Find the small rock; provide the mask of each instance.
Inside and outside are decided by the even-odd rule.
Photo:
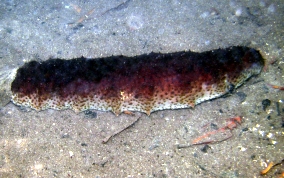
[[[217,125],[213,123],[210,124],[211,129],[216,130],[218,130],[219,129]]]
[[[85,143],[81,143],[81,146],[89,146]]]
[[[202,152],[207,153],[208,149],[211,148],[209,145],[205,145],[201,150]]]
[[[97,113],[90,110],[86,110],[85,112],[84,110],[85,117],[88,118],[93,119],[97,118]]]
[[[245,101],[247,96],[244,92],[238,92],[236,93],[239,98],[241,103]]]
[[[268,107],[271,105],[271,101],[268,99],[266,99],[262,101],[263,110],[265,111],[267,108]]]

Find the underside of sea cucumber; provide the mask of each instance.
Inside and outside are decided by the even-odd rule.
[[[258,51],[252,48],[238,46],[224,49],[220,49],[199,53],[189,51],[164,54],[158,53],[145,54],[133,57],[119,56],[114,56],[94,59],[78,58],[69,60],[57,59],[52,59],[42,62],[32,61],[25,64],[18,69],[16,76],[11,86],[12,96],[12,101],[17,105],[33,108],[38,111],[50,108],[59,110],[64,109],[71,109],[78,112],[90,109],[94,109],[104,111],[111,111],[117,115],[124,111],[139,111],[149,114],[157,110],[187,108],[192,107],[204,101],[219,97],[229,92],[243,84],[246,80],[252,76],[260,73],[264,65],[264,60]]]

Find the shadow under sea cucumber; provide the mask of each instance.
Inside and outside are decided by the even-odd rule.
[[[260,73],[264,65],[264,60],[259,52],[255,49],[241,46],[234,46],[224,49],[218,49],[199,53],[190,51],[184,52],[177,52],[164,54],[160,53],[153,53],[140,55],[132,57],[120,56],[114,56],[94,59],[78,58],[69,60],[57,59],[52,59],[42,62],[33,61],[26,63],[18,69],[16,76],[11,86],[12,96],[12,102],[17,105],[33,108],[38,111],[50,108],[59,110],[64,109],[70,109],[79,112],[90,109],[94,109],[104,111],[111,111],[117,115],[124,111],[139,111],[149,114],[154,111],[168,109],[188,108],[207,100],[219,97],[229,92],[233,89],[241,85],[252,76]]]

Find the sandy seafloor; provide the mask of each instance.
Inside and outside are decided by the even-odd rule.
[[[279,177],[284,170],[283,164],[276,166],[266,176],[260,176],[260,171],[271,162],[277,163],[284,159],[284,91],[271,88],[268,84],[284,86],[284,61],[283,57],[284,31],[284,3],[280,0],[244,0],[218,1],[202,0],[198,1],[182,0],[131,0],[124,4],[125,0],[70,1],[66,0],[57,1],[1,0],[0,11],[0,66],[1,82],[0,139],[0,177],[204,177]],[[251,79],[230,96],[202,103],[193,109],[168,110],[155,112],[149,116],[136,112],[134,116],[123,114],[117,117],[110,112],[94,111],[90,114],[82,113],[77,114],[70,110],[59,111],[49,110],[37,112],[28,108],[21,108],[11,103],[6,104],[9,99],[10,78],[4,78],[8,73],[31,60],[46,60],[50,58],[60,58],[69,59],[82,56],[93,58],[115,55],[133,56],[154,51],[164,53],[187,50],[200,52],[217,48],[223,48],[234,45],[241,45],[255,48],[261,51],[267,62],[265,70],[258,76]],[[219,143],[206,145],[198,145],[177,150],[177,144],[189,144],[196,138],[211,130],[224,126],[226,119],[241,115],[244,121],[232,131],[232,138]],[[102,140],[128,125],[140,116],[138,123],[114,137],[106,144],[102,144]],[[223,139],[231,133],[212,135],[213,140]],[[263,108],[263,100],[272,102],[269,107]]]

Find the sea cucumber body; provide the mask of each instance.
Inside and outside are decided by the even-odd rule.
[[[246,47],[232,47],[224,49],[219,49],[200,53],[190,52],[180,52],[164,54],[158,53],[153,53],[141,55],[133,57],[119,56],[115,56],[93,59],[79,58],[68,60],[56,59],[52,59],[42,62],[31,61],[18,69],[16,77],[11,86],[12,96],[12,100],[15,104],[32,108],[38,110],[42,110],[50,108],[59,110],[64,109],[72,109],[77,112],[83,111],[89,109],[93,109],[105,111],[111,111],[118,115],[120,113],[124,111],[139,111],[149,114],[154,111],[166,109],[173,109],[194,107],[198,103],[224,95],[234,88],[239,86],[250,77],[259,73],[264,65],[264,61],[259,52],[254,49]]]

